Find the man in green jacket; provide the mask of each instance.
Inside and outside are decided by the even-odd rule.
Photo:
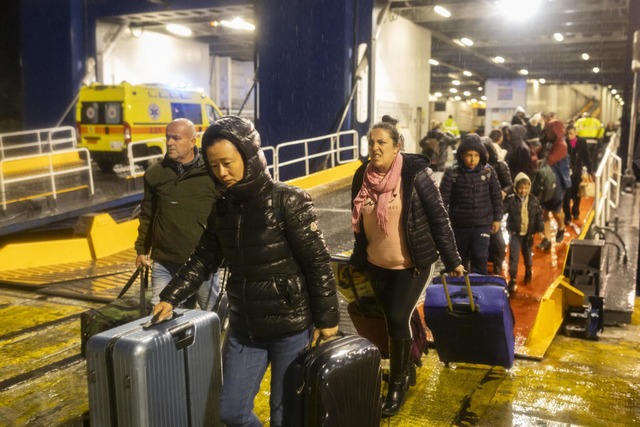
[[[137,254],[136,266],[145,265],[150,267],[150,259],[154,261],[151,278],[152,286],[152,301],[154,305],[158,303],[160,293],[182,264],[186,262],[207,225],[207,220],[211,212],[217,193],[214,182],[206,170],[205,162],[196,145],[196,132],[194,124],[189,119],[179,118],[168,124],[166,130],[166,143],[167,151],[164,159],[148,168],[144,175],[144,194],[139,219],[138,236],[134,246]],[[218,274],[211,275],[199,289],[197,300],[201,309],[212,310],[218,294]]]

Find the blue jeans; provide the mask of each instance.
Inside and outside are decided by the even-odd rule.
[[[159,303],[159,294],[169,282],[176,273],[182,264],[171,263],[154,261],[151,275],[152,297],[151,301],[153,305]],[[200,309],[210,311],[212,310],[218,296],[219,290],[218,273],[217,271],[203,282],[198,291],[196,297]]]
[[[284,426],[295,426],[300,424],[300,420],[292,419],[296,398],[296,375],[293,362],[310,342],[310,331],[306,330],[299,333],[261,342],[254,342],[235,334],[231,326],[228,331],[228,345],[223,366],[223,386],[220,401],[220,414],[222,422],[229,427],[250,427],[263,425],[253,412],[254,402],[269,363],[271,364],[270,405],[270,423],[271,427]]]

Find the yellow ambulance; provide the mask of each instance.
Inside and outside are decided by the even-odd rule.
[[[87,148],[98,165],[103,172],[111,172],[115,164],[128,163],[127,145],[132,142],[164,137],[166,125],[176,118],[187,118],[194,123],[198,132],[203,131],[222,114],[214,102],[201,91],[177,89],[161,85],[148,84],[134,85],[124,82],[116,85],[95,84],[81,88],[76,110],[76,118],[79,141],[79,146]],[[163,152],[164,141],[133,146],[134,156],[142,156],[156,154]]]

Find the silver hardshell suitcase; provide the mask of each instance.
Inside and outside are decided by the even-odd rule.
[[[182,426],[219,426],[219,396],[222,380],[222,362],[220,354],[220,324],[218,316],[213,312],[197,310],[176,310],[174,318],[149,327],[142,326],[151,320],[151,316],[146,317],[95,335],[87,342],[87,369],[91,426],[169,427]]]

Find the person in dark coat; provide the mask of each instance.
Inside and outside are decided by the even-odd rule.
[[[563,209],[565,217],[564,219],[565,225],[569,225],[572,217],[575,221],[579,220],[580,212],[580,204],[581,198],[579,194],[579,189],[582,178],[583,168],[586,168],[587,174],[592,175],[594,174],[590,153],[586,140],[577,136],[576,129],[573,125],[567,127],[566,131],[567,135],[566,140],[570,160],[571,176],[571,189],[566,192],[563,201]],[[570,205],[573,201],[573,206]]]
[[[361,166],[355,173],[352,185],[352,224],[355,240],[353,253],[350,262],[354,269],[369,272],[375,297],[384,314],[389,338],[390,368],[388,391],[382,407],[382,416],[391,416],[397,413],[401,406],[410,383],[415,380],[415,369],[410,360],[412,339],[410,325],[410,319],[420,297],[424,295],[427,284],[431,282],[436,262],[440,256],[449,273],[458,277],[464,273],[456,247],[454,234],[426,156],[401,152],[403,140],[395,125],[397,120],[385,115],[381,122],[374,125],[368,135],[370,160]]]
[[[511,125],[519,125],[526,126],[528,119],[526,116],[526,112],[524,108],[522,106],[518,106],[514,115],[511,121]]]
[[[227,116],[221,118],[208,128],[202,137],[202,146],[207,158],[208,170],[221,193],[215,205],[206,230],[190,257],[160,294],[160,302],[153,310],[162,319],[169,317],[174,307],[195,292],[201,280],[217,268],[224,259],[230,273],[227,286],[230,313],[228,335],[228,347],[224,358],[223,385],[220,400],[220,417],[227,426],[256,426],[262,424],[253,412],[253,403],[268,365],[271,364],[270,421],[272,426],[295,425],[291,417],[296,399],[295,373],[292,364],[310,342],[311,336],[329,338],[337,333],[339,318],[337,291],[326,244],[318,225],[316,213],[309,195],[299,188],[273,182],[267,170],[258,132],[250,121],[236,116]]]
[[[470,262],[472,273],[488,274],[487,267],[490,235],[498,232],[503,214],[501,188],[495,171],[488,163],[488,154],[478,135],[474,134],[467,134],[461,143],[456,154],[458,163],[445,171],[440,184],[440,189],[445,206],[448,210],[455,236],[458,249],[465,266]]]
[[[507,153],[506,160],[509,167],[512,179],[519,173],[524,171],[531,179],[533,175],[531,153],[530,149],[526,142],[527,132],[525,127],[521,125],[513,125],[509,128],[511,136],[511,146]]]
[[[155,163],[146,170],[143,178],[144,184],[144,195],[140,208],[138,235],[134,245],[137,254],[136,265],[150,267],[153,259],[153,267],[151,271],[152,304],[156,304],[160,301],[159,294],[179,268],[187,259],[204,231],[218,191],[207,172],[205,161],[196,144],[196,130],[194,125],[189,119],[179,118],[168,124],[166,128],[166,139],[167,153],[161,162]],[[213,309],[219,291],[217,270],[200,286],[196,297],[185,303],[185,307],[194,307],[196,299],[200,309],[209,310]],[[178,234],[181,238],[175,239]]]
[[[535,233],[543,234],[544,228],[542,209],[538,200],[534,195],[530,194],[531,186],[531,181],[526,174],[520,173],[516,177],[513,193],[504,200],[504,209],[507,216],[507,228],[509,235],[510,254],[509,259],[509,292],[513,294],[517,289],[516,280],[520,253],[522,253],[525,267],[524,284],[532,282],[532,268],[533,262],[532,257],[533,237]]]
[[[506,196],[512,192],[512,182],[509,168],[505,161],[499,161],[495,145],[490,138],[485,137],[481,137],[488,154],[488,163],[495,169],[502,192],[503,201]],[[502,275],[502,265],[505,258],[506,245],[503,234],[501,231],[490,235],[490,240],[488,261],[492,263],[493,267],[493,274]]]

